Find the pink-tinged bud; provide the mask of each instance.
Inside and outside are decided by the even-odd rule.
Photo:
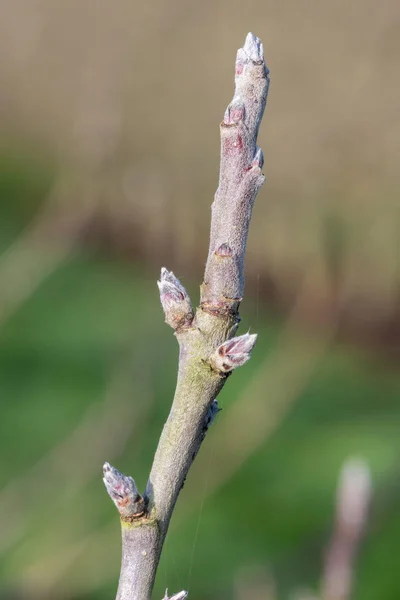
[[[119,511],[121,517],[126,518],[139,517],[143,515],[145,511],[145,504],[144,500],[139,493],[136,487],[134,480],[130,477],[123,474],[106,462],[103,467],[103,481],[108,493]]]
[[[193,309],[188,295],[185,289],[173,273],[163,267],[161,270],[161,275],[160,279],[157,283],[159,288],[161,301],[165,315],[165,320],[173,329],[177,330],[183,327],[190,326],[194,316]]]
[[[241,336],[233,338],[225,342],[220,346],[216,350],[211,358],[211,363],[214,368],[223,373],[229,373],[234,369],[245,364],[250,358],[251,352],[256,342],[257,335],[248,333]]]

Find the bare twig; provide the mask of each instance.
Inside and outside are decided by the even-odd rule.
[[[117,500],[119,505],[132,505],[131,514],[121,513],[123,547],[121,572],[117,600],[146,600],[150,599],[162,547],[179,493],[213,416],[217,411],[215,399],[232,370],[246,363],[257,337],[249,334],[234,338],[239,322],[238,309],[244,293],[244,259],[251,213],[256,195],[264,180],[261,170],[263,163],[262,151],[255,145],[266,102],[269,82],[261,41],[250,32],[243,47],[238,51],[236,63],[235,94],[221,124],[221,157],[219,185],[212,208],[210,244],[204,280],[201,290],[201,303],[194,316],[186,290],[172,273],[162,268],[159,284],[161,301],[164,309],[166,321],[174,329],[180,348],[177,386],[171,411],[161,435],[143,500],[144,514],[136,514],[136,491],[131,482]],[[106,467],[106,481],[110,485],[109,476],[113,473],[112,494],[119,494],[114,485],[121,486],[126,480],[123,475]]]

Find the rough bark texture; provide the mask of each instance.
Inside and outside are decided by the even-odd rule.
[[[161,435],[143,500],[145,507],[144,515],[126,515],[126,506],[134,501],[140,505],[141,497],[131,497],[137,492],[133,482],[124,487],[125,475],[109,492],[121,514],[123,545],[122,565],[117,600],[150,600],[158,562],[175,504],[188,472],[209,427],[218,410],[215,399],[232,370],[247,362],[257,337],[249,334],[234,338],[239,322],[238,310],[244,289],[244,258],[250,219],[255,197],[264,180],[262,173],[263,155],[256,145],[258,131],[265,107],[269,85],[268,70],[264,61],[262,43],[250,32],[243,47],[238,51],[236,63],[235,94],[221,124],[221,157],[219,185],[213,204],[209,253],[201,293],[201,303],[195,314],[185,289],[172,273],[163,268],[158,284],[166,322],[173,327],[180,346],[178,377],[175,395],[170,414]],[[181,591],[175,597],[184,598],[186,593]]]

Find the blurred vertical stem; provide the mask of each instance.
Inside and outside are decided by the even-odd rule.
[[[367,522],[372,493],[372,485],[370,469],[363,459],[350,458],[345,461],[341,472],[337,492],[335,528],[326,553],[322,586],[322,600],[349,600],[351,596],[354,573],[354,566],[357,553]]]
[[[122,562],[117,600],[150,600],[162,547],[177,499],[191,465],[218,410],[216,397],[233,369],[244,364],[248,359],[256,341],[256,335],[247,334],[234,338],[239,322],[238,309],[244,293],[244,259],[251,213],[257,193],[264,181],[262,172],[263,154],[256,144],[259,127],[262,119],[268,94],[269,79],[261,41],[249,32],[243,47],[237,53],[235,76],[235,95],[225,113],[221,127],[221,155],[219,184],[212,207],[210,244],[204,279],[201,289],[201,302],[195,313],[185,289],[173,273],[163,268],[158,284],[166,322],[174,329],[180,348],[177,386],[170,414],[161,435],[145,493],[142,499],[133,480],[121,474],[107,463],[104,468],[104,480],[108,491],[120,512],[122,527]],[[186,593],[182,590],[175,597],[184,598]]]

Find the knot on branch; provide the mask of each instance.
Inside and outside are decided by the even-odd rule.
[[[185,327],[189,327],[193,320],[194,314],[190,299],[184,287],[172,272],[163,267],[161,271],[160,279],[157,283],[160,293],[160,299],[165,315],[165,322],[171,326],[176,331]]]
[[[225,374],[229,373],[234,369],[245,364],[250,358],[251,352],[257,340],[257,335],[247,333],[241,336],[235,337],[225,342],[216,349],[210,359],[211,366],[221,373]]]
[[[144,516],[146,507],[145,501],[139,493],[136,486],[135,482],[132,477],[124,475],[106,461],[103,467],[103,481],[108,493],[116,506],[122,518],[126,520],[131,520]]]

